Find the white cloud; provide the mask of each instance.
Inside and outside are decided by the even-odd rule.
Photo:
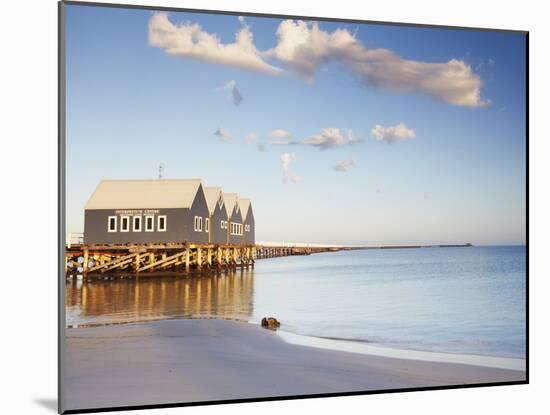
[[[404,123],[399,123],[398,125],[387,127],[377,124],[371,131],[374,138],[379,141],[384,141],[391,142],[396,141],[407,140],[412,139],[416,137],[416,133],[411,129],[407,128]]]
[[[298,144],[309,145],[316,147],[323,150],[338,146],[357,143],[360,140],[354,138],[352,130],[348,129],[346,135],[337,128],[326,128],[322,129],[320,133],[302,141],[298,142]]]
[[[345,160],[339,161],[333,168],[333,170],[340,172],[347,172],[354,168],[357,162],[353,159],[347,159]]]
[[[290,140],[275,140],[270,143],[273,145],[288,145],[292,143]]]
[[[171,56],[194,59],[209,63],[220,64],[246,70],[257,71],[271,75],[278,75],[282,70],[266,62],[254,45],[252,32],[249,27],[244,24],[236,34],[234,43],[223,44],[216,34],[209,33],[203,30],[200,25],[191,23],[173,24],[168,18],[168,13],[156,13],[149,19],[149,44],[162,49]]]
[[[277,130],[273,130],[270,134],[271,137],[276,138],[285,138],[290,137],[290,133],[288,131],[281,129],[275,129]]]
[[[277,29],[278,44],[263,55],[275,57],[283,62],[292,70],[308,82],[312,81],[315,73],[320,67],[331,61],[343,62],[363,83],[377,87],[403,93],[421,93],[454,105],[470,107],[486,106],[490,101],[481,99],[482,80],[474,73],[470,65],[461,60],[453,59],[443,63],[432,63],[405,59],[389,49],[368,49],[346,29],[337,29],[332,32],[321,30],[317,22],[309,23],[302,21],[284,20]]]
[[[469,64],[459,59],[451,59],[446,62],[428,62],[406,59],[389,49],[365,47],[349,30],[340,28],[331,32],[320,29],[319,23],[289,20],[282,21],[277,30],[277,46],[267,51],[259,51],[254,44],[252,31],[242,16],[238,18],[242,27],[237,31],[234,43],[223,43],[215,33],[208,33],[195,23],[173,24],[168,18],[167,13],[156,13],[149,19],[149,44],[162,49],[171,56],[186,58],[274,75],[282,74],[283,70],[267,62],[265,58],[276,58],[308,82],[312,81],[316,72],[329,62],[334,61],[344,64],[364,84],[401,93],[420,93],[453,105],[469,107],[481,107],[489,104],[491,100],[481,99],[482,80]]]
[[[225,141],[228,141],[232,139],[232,137],[230,133],[227,129],[223,128],[218,128],[213,134]]]
[[[240,104],[243,99],[243,98],[237,86],[237,84],[235,80],[230,80],[221,88],[218,89],[228,91],[230,92],[230,97],[234,105],[237,106]]]
[[[257,136],[255,133],[250,133],[245,136],[245,141],[248,145],[249,144],[256,140]]]
[[[290,180],[295,183],[299,182],[301,178],[300,176],[291,174],[290,170],[290,166],[291,162],[295,160],[296,156],[295,153],[291,152],[293,153],[283,153],[280,157],[282,163],[283,173],[283,182]]]

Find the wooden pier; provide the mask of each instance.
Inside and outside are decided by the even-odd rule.
[[[320,252],[337,251],[345,248],[333,247],[321,247],[299,246],[228,245],[170,243],[166,244],[127,244],[119,245],[109,244],[101,245],[67,244],[65,254],[65,268],[67,276],[77,275],[98,276],[114,275],[137,276],[158,275],[162,273],[170,273],[187,275],[236,270],[238,268],[244,269],[253,268],[257,259],[262,259],[294,255],[307,255]]]
[[[78,244],[66,247],[65,266],[67,275],[104,275],[108,274],[145,275],[161,272],[172,272],[188,274],[212,271],[233,270],[240,268],[253,268],[255,260],[255,246],[218,245],[206,244],[147,244],[137,245],[133,244],[123,245],[88,245]]]

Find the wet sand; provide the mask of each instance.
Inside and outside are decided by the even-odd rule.
[[[167,320],[147,323],[81,328],[71,328],[66,330],[66,377],[65,410],[76,409],[191,402],[330,393],[515,381],[524,381],[526,372],[461,364],[434,362],[368,355],[323,349],[287,343],[275,333],[257,326],[240,322],[217,320]]]

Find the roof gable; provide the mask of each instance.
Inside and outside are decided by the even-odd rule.
[[[243,221],[246,220],[251,204],[250,199],[243,199],[239,198],[238,201],[241,212],[241,216],[242,214]]]
[[[221,187],[204,187],[204,191],[209,211],[210,215],[211,214],[216,210],[216,205],[220,199],[220,195],[222,194],[222,190]]]
[[[86,204],[84,209],[137,209],[141,208],[145,209],[164,208],[190,208],[201,185],[200,179],[153,179],[151,180],[104,180],[99,183],[94,192]]]
[[[233,212],[238,200],[238,196],[237,193],[223,193],[225,207],[228,218],[232,216]]]

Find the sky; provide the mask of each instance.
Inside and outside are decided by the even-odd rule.
[[[341,244],[436,244],[440,243],[525,244],[526,184],[525,37],[517,33],[266,18],[179,12],[162,13],[146,10],[68,5],[66,15],[66,176],[67,232],[82,232],[85,203],[101,179],[156,179],[162,162],[164,178],[201,178],[206,186],[217,186],[253,200],[257,240]]]

